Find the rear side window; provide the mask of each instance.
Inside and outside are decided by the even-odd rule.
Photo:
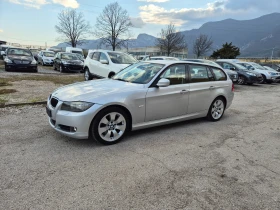
[[[191,83],[204,82],[213,81],[213,76],[212,74],[206,66],[195,65],[191,65],[189,66],[190,72],[190,81]]]
[[[212,70],[214,74],[217,81],[220,81],[227,80],[226,74],[220,69],[216,68],[212,68]]]
[[[100,53],[98,52],[94,52],[93,56],[92,57],[93,60],[99,61]]]

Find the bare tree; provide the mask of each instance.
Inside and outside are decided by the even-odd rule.
[[[166,52],[168,56],[172,53],[174,52],[183,50],[186,46],[184,40],[184,35],[180,34],[182,33],[177,32],[175,27],[171,22],[165,29],[161,29],[160,38],[159,37],[156,41],[156,46],[160,48],[161,51]]]
[[[125,44],[128,40],[130,36],[129,30],[132,26],[128,12],[124,9],[116,2],[107,5],[99,16],[96,21],[94,35],[102,40],[103,44],[108,45],[106,46],[111,46],[114,52],[116,48],[120,48],[125,45]]]
[[[195,41],[193,47],[193,52],[197,57],[198,58],[208,52],[212,47],[213,42],[212,39],[207,36],[208,35],[201,34]]]
[[[89,23],[84,20],[84,18],[83,13],[79,13],[74,9],[67,9],[58,14],[58,19],[59,21],[55,28],[57,32],[58,33],[62,35],[62,40],[63,40],[69,43],[69,45],[72,45],[72,47],[76,47],[79,44],[85,43],[84,39],[85,39],[87,34],[90,33],[90,27]]]

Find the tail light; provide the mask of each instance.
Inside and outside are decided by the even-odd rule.
[[[234,92],[234,83],[232,83],[232,90],[230,91]]]

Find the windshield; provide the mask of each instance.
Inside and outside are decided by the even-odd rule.
[[[78,60],[77,56],[74,54],[62,54],[61,57],[62,59],[67,60]]]
[[[108,52],[108,54],[112,62],[116,64],[132,64],[137,62],[138,61],[131,56],[127,54],[123,53],[112,52]]]
[[[34,54],[38,54],[40,52],[36,49],[30,49],[30,51]]]
[[[113,78],[114,80],[118,80],[128,82],[141,84],[145,84],[151,81],[152,79],[164,66],[163,64],[145,63],[141,62],[132,65],[117,73]]]
[[[76,55],[78,58],[83,60],[84,58],[84,56],[80,54],[76,54]]]
[[[26,49],[10,48],[7,50],[7,55],[17,55],[28,56],[32,56],[31,52],[29,51],[31,50]]]
[[[54,57],[56,55],[52,52],[43,52],[43,55],[46,57]]]
[[[72,53],[79,54],[79,55],[83,55],[82,51],[76,51],[72,50]]]
[[[234,65],[236,65],[234,66],[241,70],[249,70],[240,64],[235,63]]]
[[[251,63],[252,66],[258,69],[264,70],[266,69],[262,66],[256,63]]]

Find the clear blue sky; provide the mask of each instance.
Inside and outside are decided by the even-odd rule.
[[[265,14],[276,12],[280,12],[280,0],[272,0],[268,1],[260,0],[220,0],[216,1],[206,0],[119,0],[118,2],[122,7],[128,11],[135,26],[132,30],[132,34],[136,37],[140,33],[145,33],[157,36],[162,28],[168,23],[173,22],[179,30],[188,30],[200,27],[204,22],[220,20],[227,18],[240,19],[250,19],[258,17]],[[57,38],[60,36],[55,32],[54,26],[57,22],[57,16],[60,11],[67,8],[75,8],[79,11],[83,12],[86,20],[94,27],[96,18],[107,4],[115,1],[77,0],[0,0],[0,40],[24,44],[30,44],[45,45],[45,41],[49,46],[58,44]],[[89,35],[88,39],[94,39],[95,37]]]

